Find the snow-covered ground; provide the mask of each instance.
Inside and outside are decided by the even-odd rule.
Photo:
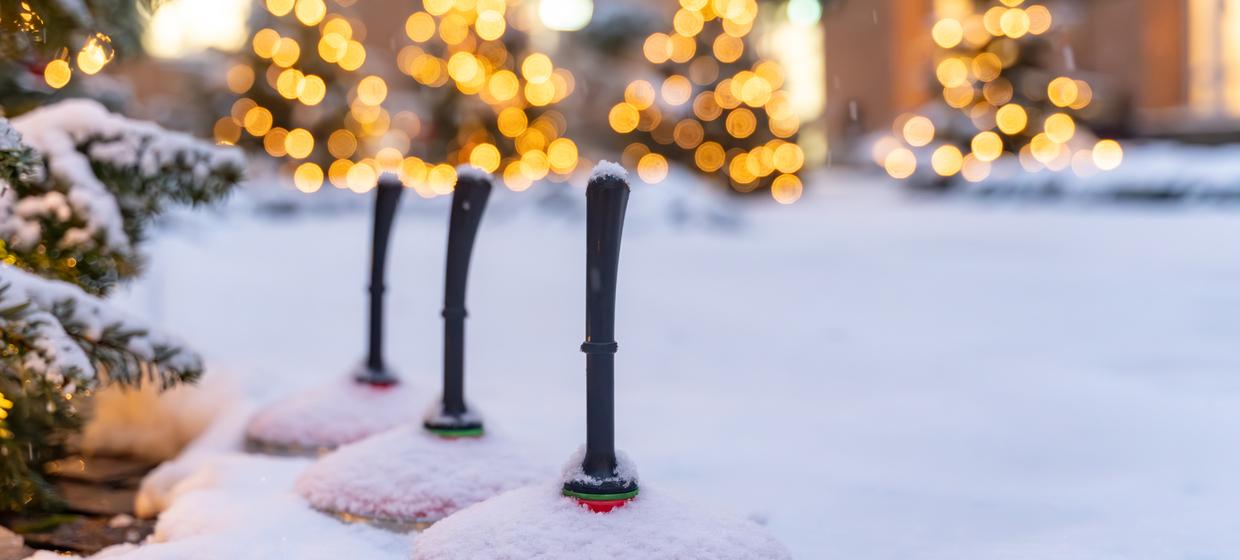
[[[1240,214],[1235,209],[907,198],[881,179],[831,173],[817,178],[797,205],[745,204],[695,194],[674,205],[690,226],[677,228],[666,219],[675,184],[635,186],[621,262],[618,313],[618,442],[641,468],[643,483],[763,523],[801,559],[1040,559],[1226,558],[1240,556]],[[362,355],[368,214],[363,211],[256,215],[239,201],[229,213],[184,220],[152,241],[151,273],[122,298],[134,311],[187,338],[255,404],[346,374]],[[490,422],[554,464],[569,456],[584,439],[583,227],[577,197],[548,202],[531,193],[498,192],[480,233],[470,281],[467,357],[468,391]],[[290,491],[306,461],[225,454],[189,479],[161,523],[158,543],[120,554],[126,558],[408,558],[409,540],[367,527],[345,526],[308,510]],[[389,287],[389,359],[409,380],[434,388],[439,371],[443,256],[447,214],[443,202],[406,197],[394,236]]]

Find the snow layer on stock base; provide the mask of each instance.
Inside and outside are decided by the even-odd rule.
[[[561,494],[561,484],[557,482],[520,488],[464,510],[436,524],[417,537],[414,542],[413,560],[786,560],[792,558],[787,549],[761,527],[749,521],[727,517],[672,497],[655,488],[643,487],[640,495],[625,506],[604,514],[593,513]]]
[[[430,434],[420,426],[410,424],[344,447],[323,457],[308,469],[297,482],[296,490],[316,508],[388,520],[436,520],[467,506],[546,477],[553,469],[538,467],[516,443],[492,433],[479,438],[442,438]]]
[[[422,415],[410,403],[421,400],[421,392],[405,380],[391,386],[380,387],[357,382],[346,375],[273,404],[256,414],[247,427],[247,437],[266,443],[302,447],[309,451],[321,448],[332,448],[359,440],[402,424],[418,421]]]
[[[636,466],[626,453],[616,450],[617,465],[614,478],[603,480],[587,475],[583,469],[583,463],[586,453],[586,448],[583,444],[570,458],[564,465],[561,474],[561,482],[574,482],[595,483],[614,480],[623,481],[640,482]]]

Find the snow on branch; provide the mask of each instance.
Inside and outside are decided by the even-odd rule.
[[[0,264],[0,347],[16,346],[17,352],[0,354],[0,363],[7,361],[19,371],[42,377],[56,384],[73,383],[88,387],[100,381],[134,385],[147,381],[155,381],[166,387],[174,383],[196,379],[202,372],[201,358],[173,338],[152,331],[139,322],[73,285],[39,277],[6,264]]]
[[[0,195],[0,259],[12,254],[23,268],[79,284],[92,293],[104,293],[118,280],[134,274],[141,264],[135,244],[142,239],[146,225],[173,204],[195,205],[215,201],[226,195],[239,181],[244,163],[238,151],[216,146],[181,133],[167,131],[152,123],[112,114],[94,100],[74,99],[43,107],[0,126]]]

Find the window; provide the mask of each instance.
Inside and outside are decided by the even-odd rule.
[[[1194,111],[1207,116],[1219,116],[1240,117],[1240,0],[1189,0],[1189,104]]]

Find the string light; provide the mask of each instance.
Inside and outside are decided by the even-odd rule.
[[[874,144],[872,154],[875,162],[894,178],[905,179],[917,174],[918,154],[927,152],[934,174],[943,177],[960,177],[969,182],[979,182],[991,177],[995,162],[1012,161],[1028,172],[1071,169],[1080,176],[1116,169],[1122,162],[1123,149],[1116,140],[1095,140],[1081,125],[1074,113],[1090,106],[1095,94],[1087,82],[1068,76],[1045,76],[1022,71],[1021,51],[1030,41],[1053,30],[1054,17],[1044,4],[1027,4],[1025,0],[965,0],[942,3],[935,8],[938,17],[931,29],[931,38],[940,51],[935,58],[935,76],[942,87],[942,102],[966,115],[975,129],[961,137],[954,126],[943,133],[935,129],[936,121],[920,115],[901,115],[895,122],[894,135],[884,137]],[[1020,84],[1019,94],[1012,83]]]
[[[232,143],[242,139],[241,131],[260,139],[268,155],[302,161],[291,167],[296,188],[311,193],[325,182],[360,193],[370,191],[381,172],[390,172],[423,197],[451,193],[457,164],[468,163],[502,176],[505,186],[520,191],[543,179],[566,180],[582,164],[576,143],[566,136],[566,120],[553,107],[573,92],[576,80],[570,71],[556,66],[548,54],[517,46],[525,43],[510,35],[523,28],[507,0],[425,0],[406,14],[397,32],[409,41],[396,47],[395,68],[385,69],[368,57],[366,25],[337,8],[348,8],[353,2],[326,3],[322,0],[265,0],[263,5],[276,22],[253,33],[251,63],[232,66],[225,77],[230,91],[248,100],[215,126],[217,142]],[[455,122],[425,127],[418,110],[453,113]],[[621,115],[634,129],[643,120],[636,110]],[[409,77],[412,89],[398,85],[399,73]],[[667,94],[680,94],[682,84],[672,83]],[[424,153],[405,156],[412,147]],[[386,43],[390,38],[372,38]]]
[[[623,151],[622,162],[636,167],[640,178],[649,184],[665,180],[668,159],[680,157],[704,174],[719,174],[737,192],[750,192],[768,186],[772,197],[783,204],[795,202],[801,195],[802,185],[797,175],[805,164],[805,153],[795,138],[801,125],[784,88],[784,71],[776,61],[760,58],[748,48],[747,39],[759,14],[756,0],[681,0],[666,29],[649,34],[642,43],[642,56],[657,67],[658,79],[635,79],[625,86],[623,98],[610,107],[607,123],[616,134],[635,137]],[[819,2],[794,0],[786,5],[787,15],[794,24],[807,24],[821,17]]]

